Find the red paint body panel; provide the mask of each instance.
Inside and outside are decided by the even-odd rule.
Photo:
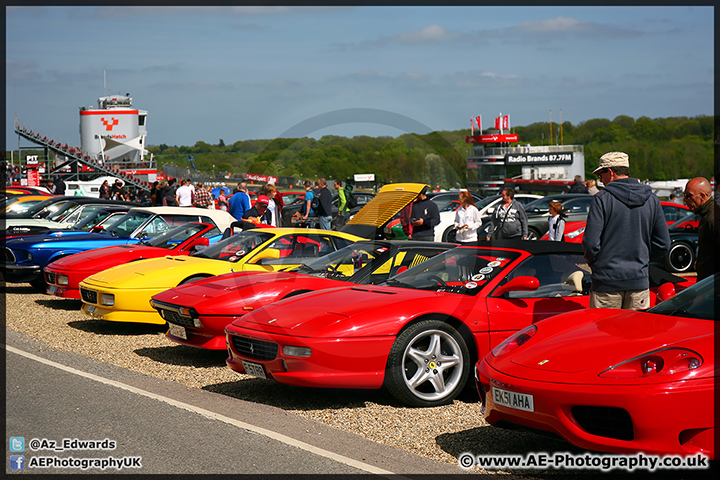
[[[171,249],[138,244],[107,247],[95,249],[61,258],[49,264],[45,269],[45,277],[48,282],[48,289],[47,293],[58,297],[72,299],[80,299],[79,285],[85,278],[112,267],[139,260],[167,256],[179,256],[188,255],[193,252],[190,247],[194,241],[213,228],[213,225],[205,224],[204,228],[194,235]],[[68,285],[61,285],[57,283],[58,274],[68,276]],[[48,272],[54,275],[48,278]]]
[[[476,385],[483,401],[485,418],[491,423],[503,421],[527,427],[557,433],[573,444],[587,449],[626,454],[641,452],[658,455],[691,455],[702,453],[714,459],[714,385],[718,378],[715,369],[714,332],[716,325],[714,320],[625,310],[591,309],[557,316],[538,324],[536,333],[522,345],[499,357],[488,354],[476,365]],[[696,368],[672,373],[670,364],[663,365],[659,372],[620,375],[607,373],[609,368],[625,365],[641,365],[649,353],[659,352],[682,352],[690,358],[700,358],[703,362]],[[629,435],[625,437],[593,430],[582,418],[578,419],[575,408],[606,409],[626,412]],[[496,400],[492,388],[532,396],[533,412],[505,405],[501,396]],[[613,428],[622,422],[612,417],[602,422]]]

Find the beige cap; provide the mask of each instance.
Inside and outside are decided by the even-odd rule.
[[[603,169],[614,167],[629,167],[629,157],[626,153],[622,152],[609,152],[600,157],[599,166],[591,173],[596,174]]]

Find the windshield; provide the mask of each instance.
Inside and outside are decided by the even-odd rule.
[[[476,207],[480,210],[489,205],[499,198],[500,198],[500,195],[491,195],[493,196],[486,197],[479,201],[475,203]]]
[[[489,282],[497,276],[505,271],[507,266],[520,255],[515,252],[487,249],[460,247],[437,256],[388,280],[385,284],[391,286],[470,295],[475,295]]]
[[[78,205],[73,202],[64,202],[60,207],[53,211],[49,211],[45,217],[48,220],[59,222],[78,208]]]
[[[686,223],[691,221],[699,220],[699,216],[692,211],[688,211],[684,216],[668,226],[669,230],[681,228],[682,229],[687,226],[692,227],[692,225]]]
[[[70,201],[68,200],[64,200],[58,201],[54,198],[46,200],[36,204],[31,208],[27,212],[27,216],[28,215],[32,218],[44,218],[52,213],[57,211],[64,205]]]
[[[350,281],[350,278],[361,269],[370,265],[378,265],[384,261],[374,262],[379,259],[387,252],[391,250],[388,244],[383,242],[358,242],[291,270],[295,272],[310,275],[335,279],[339,280]]]
[[[98,210],[93,212],[89,215],[84,218],[74,225],[73,230],[79,230],[88,231],[96,225],[101,222],[110,215],[116,212],[112,212],[105,210]]]
[[[273,234],[254,229],[252,230],[244,231],[237,234],[203,250],[191,255],[196,257],[223,260],[230,262],[237,262],[251,252],[260,245],[266,242],[272,238]]]
[[[9,206],[6,208],[5,215],[10,216],[25,215],[29,215],[30,210],[36,205],[44,201],[42,200],[32,200],[20,201],[20,198],[16,198],[9,202]]]
[[[147,245],[160,248],[171,249],[176,247],[190,238],[207,228],[207,225],[194,223],[182,225],[157,236],[148,241],[147,240]],[[204,234],[203,237],[208,237],[218,235],[221,233],[217,228],[214,227]]]
[[[648,313],[711,320],[715,320],[715,306],[718,299],[718,295],[714,287],[715,280],[715,276],[711,276],[684,290],[675,296],[647,310]]]
[[[107,228],[106,231],[111,234],[122,237],[130,237],[135,230],[136,230],[148,220],[153,214],[146,212],[129,212]]]

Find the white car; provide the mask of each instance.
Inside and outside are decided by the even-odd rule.
[[[452,202],[440,211],[440,223],[434,228],[434,241],[439,242],[455,242],[455,230],[454,226],[455,216],[455,211],[460,204]],[[480,213],[481,218],[491,215],[494,211],[496,206],[501,200],[501,195],[493,195],[476,202],[476,206]],[[543,197],[542,195],[518,193],[514,198],[524,205],[532,201]]]

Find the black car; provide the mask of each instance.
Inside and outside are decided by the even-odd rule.
[[[542,237],[548,230],[549,204],[553,201],[559,201],[563,207],[563,211],[566,221],[585,221],[593,198],[593,194],[553,194],[533,201],[524,206],[528,220],[528,240],[536,240]],[[490,228],[491,216],[483,219],[483,223],[479,231],[484,233],[480,236],[486,236]]]
[[[72,227],[63,231],[84,231],[91,232],[100,231],[104,228],[103,225],[108,225],[110,221],[114,222],[119,216],[123,215],[129,211],[131,207],[128,205],[105,205],[100,208],[84,209],[87,210],[87,215],[83,217],[78,217],[78,221],[72,225]],[[17,225],[7,226],[4,237],[9,238],[18,236],[43,234],[58,230],[51,227],[42,225]]]
[[[283,226],[299,226],[315,228],[319,227],[319,221],[315,212],[311,212],[308,216],[307,222],[299,223],[297,222],[293,223],[292,219],[295,214],[300,212],[303,202],[286,205],[282,210]],[[356,207],[350,209],[350,216],[356,213],[371,200],[375,197],[374,193],[354,191],[352,193],[357,201]],[[338,216],[338,193],[332,194],[332,210],[333,222],[335,222]]]
[[[92,204],[95,205],[127,205],[133,207],[140,206],[136,203],[121,201],[101,199],[95,197],[77,196],[52,196],[45,200],[34,205],[26,211],[19,213],[6,212],[7,219],[30,218],[46,218],[50,219],[57,218],[62,218],[82,205]]]
[[[669,271],[675,273],[685,273],[695,271],[695,264],[698,246],[698,233],[695,225],[700,218],[696,215],[691,213],[687,216],[675,222],[668,227],[671,242],[670,249],[660,261],[653,262],[661,264]]]

